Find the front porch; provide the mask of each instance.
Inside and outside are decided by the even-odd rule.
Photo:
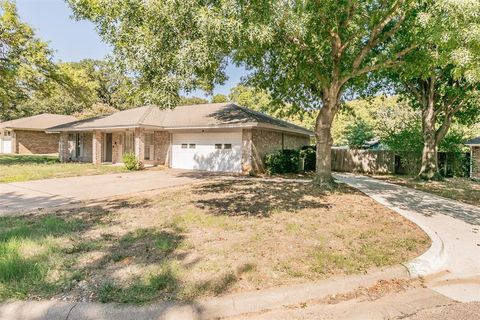
[[[145,164],[158,165],[169,165],[169,151],[171,138],[171,134],[166,131],[161,131],[149,130],[141,128],[131,128],[133,129],[115,130],[101,130],[70,132],[62,132],[60,137],[59,146],[59,154],[61,162],[67,162],[71,161],[80,162],[90,162],[94,164],[109,163],[115,164],[122,163],[123,155],[127,153],[134,153],[137,159]]]

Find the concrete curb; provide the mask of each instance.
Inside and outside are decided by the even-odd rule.
[[[361,287],[370,287],[380,280],[391,279],[409,279],[409,272],[402,266],[397,266],[372,273],[343,277],[336,277],[326,280],[312,283],[289,286],[285,286],[259,291],[235,294],[216,298],[201,300],[186,304],[178,304],[169,302],[145,306],[135,306],[111,304],[89,303],[73,303],[53,301],[32,301],[22,302],[18,301],[0,304],[0,320],[92,320],[96,319],[109,320],[116,320],[131,319],[144,320],[183,319],[187,320],[200,319],[214,319],[270,310],[284,306],[293,305],[319,299],[336,294],[346,293]]]
[[[375,194],[359,188],[354,184],[348,182],[348,175],[342,174],[334,174],[336,179],[357,189],[364,193],[377,202],[401,215],[414,223],[428,235],[432,242],[430,248],[420,256],[414,259],[405,265],[409,271],[411,277],[414,278],[429,275],[439,271],[446,265],[447,257],[443,240],[438,235],[438,234],[428,227],[417,220],[411,213],[411,211],[400,208],[391,204],[390,202]],[[396,186],[396,185],[387,182],[381,181],[383,183]]]

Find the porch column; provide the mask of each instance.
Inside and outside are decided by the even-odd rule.
[[[121,137],[120,133],[116,132],[118,133],[113,132],[115,133],[112,133],[112,163],[114,164],[122,161],[121,148],[120,143]]]
[[[92,140],[92,163],[95,165],[101,164],[102,160],[102,145],[101,147],[102,141],[102,135],[100,131],[93,131]]]
[[[59,147],[58,145],[59,151],[59,158],[60,162],[67,162],[69,159],[69,152],[68,133],[66,132],[62,132],[60,133],[59,142]]]
[[[135,155],[138,161],[144,162],[144,149],[145,141],[144,134],[144,130],[140,128],[135,128],[134,134],[135,146]]]

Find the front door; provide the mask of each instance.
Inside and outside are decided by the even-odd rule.
[[[105,153],[105,162],[112,162],[112,133],[106,133],[105,140],[106,143],[105,144],[106,148]]]

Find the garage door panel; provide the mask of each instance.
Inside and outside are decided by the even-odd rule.
[[[0,144],[1,142],[0,149],[0,153],[4,153],[7,154],[12,153],[12,140],[9,138],[3,138],[5,139],[0,139]]]
[[[221,133],[183,133],[173,134],[172,155],[172,168],[214,171],[222,171],[237,172],[241,171],[241,148],[242,136],[241,132],[225,132]],[[216,149],[215,144],[221,144],[223,149]],[[224,149],[225,144],[231,145],[231,149]],[[182,148],[182,144],[187,146],[187,148]],[[195,148],[189,147],[194,144]]]

